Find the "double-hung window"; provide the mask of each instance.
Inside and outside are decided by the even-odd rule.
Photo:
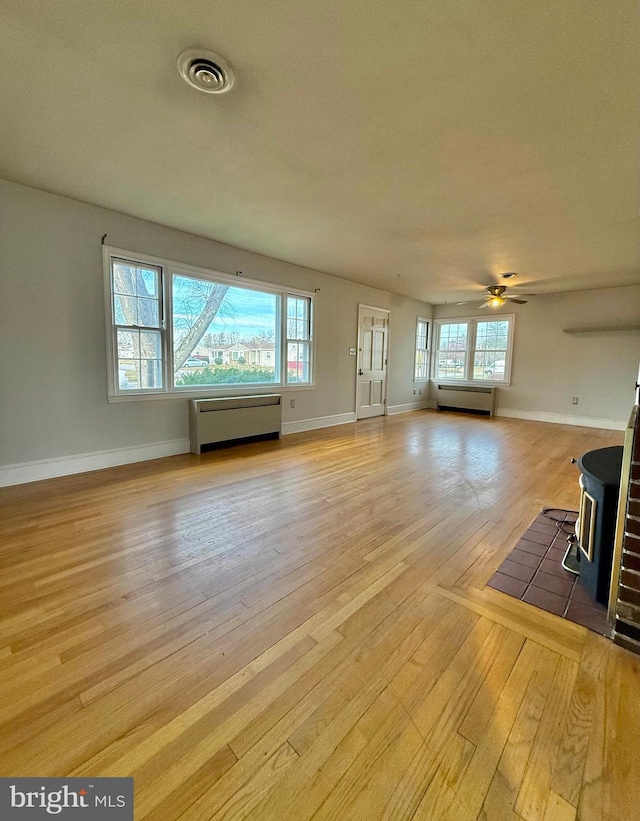
[[[181,265],[151,257],[142,259],[132,254],[105,248],[105,268],[108,298],[109,368],[110,395],[114,397],[139,397],[151,394],[208,393],[235,391],[253,392],[263,386],[312,386],[313,379],[313,295],[297,292],[278,286]]]
[[[286,379],[288,383],[308,383],[310,378],[311,354],[311,298],[302,296],[290,295],[287,298],[287,313],[286,322],[287,372]]]
[[[147,392],[163,391],[165,383],[163,361],[164,335],[163,322],[162,269],[154,265],[138,263],[113,256],[111,267],[111,309],[113,320],[113,341],[116,352],[117,377],[116,388],[124,391],[137,390]]]
[[[433,376],[436,380],[456,382],[475,382],[509,384],[510,380],[512,340],[513,335],[514,319],[513,315],[503,316],[493,319],[461,318],[437,321],[437,354],[434,361]]]
[[[430,342],[429,335],[429,320],[418,317],[416,327],[416,344],[415,355],[414,380],[426,380],[429,376],[429,346]]]

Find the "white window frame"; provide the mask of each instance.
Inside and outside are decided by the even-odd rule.
[[[477,327],[478,323],[489,322],[493,320],[487,316],[461,317],[450,317],[435,320],[435,343],[432,347],[433,354],[432,358],[431,375],[432,380],[442,384],[457,385],[466,385],[496,387],[503,387],[511,385],[511,374],[513,343],[515,328],[515,314],[501,314],[495,317],[496,321],[508,320],[509,324],[504,376],[504,380],[478,379],[473,379],[473,363],[475,358],[476,348]],[[437,376],[440,347],[441,330],[443,325],[455,324],[466,323],[468,328],[464,378],[460,379],[442,378]]]
[[[109,364],[108,381],[110,396],[132,394],[143,396],[164,395],[166,391],[168,374],[165,354],[166,344],[166,304],[164,299],[165,275],[164,268],[148,259],[143,260],[135,259],[129,256],[125,257],[118,253],[111,253],[109,257],[106,284],[108,290],[107,301],[108,320],[107,327],[107,356]],[[116,322],[114,307],[114,291],[112,285],[111,260],[116,260],[137,265],[147,265],[158,270],[158,285],[159,293],[158,298],[159,326],[122,325]],[[137,391],[121,389],[118,376],[119,370],[117,348],[118,330],[127,330],[158,331],[161,339],[161,370],[163,387],[141,389]]]
[[[418,316],[416,320],[416,327],[414,353],[414,382],[428,382],[430,377],[430,371],[431,335],[431,320]],[[418,353],[419,350],[425,353],[425,376],[416,376]],[[418,347],[420,323],[424,323],[427,327],[426,338],[426,348]]]
[[[103,268],[105,301],[108,381],[108,398],[110,402],[153,400],[163,400],[184,397],[189,398],[222,395],[251,395],[292,390],[307,390],[315,388],[315,335],[314,331],[316,294],[271,283],[189,265],[167,259],[105,245],[103,249]],[[276,324],[280,331],[280,338],[276,343],[274,350],[277,378],[275,382],[250,384],[177,387],[173,386],[173,323],[172,286],[174,274],[203,279],[265,292],[277,296]],[[164,387],[157,389],[120,389],[118,376],[117,327],[115,322],[112,286],[111,266],[113,258],[139,265],[149,265],[160,269],[160,300]],[[286,301],[288,296],[310,299],[311,330],[309,374],[311,380],[307,383],[287,383],[286,364]]]

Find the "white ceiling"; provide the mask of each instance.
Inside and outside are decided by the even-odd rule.
[[[233,2],[157,0],[55,0],[3,0],[0,36],[0,175],[5,178],[434,303],[467,298],[505,271],[520,272],[513,285],[540,293],[629,284],[640,281],[639,207],[639,17],[637,0],[332,0],[237,0]],[[176,60],[190,46],[214,50],[232,62],[237,84],[228,94],[216,97],[191,90],[178,75]]]

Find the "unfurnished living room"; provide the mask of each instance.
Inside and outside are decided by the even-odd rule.
[[[0,819],[79,818],[147,821],[405,821],[629,821],[640,818],[640,438],[637,410],[640,355],[640,10],[633,0],[488,0],[192,3],[4,0],[0,12]]]

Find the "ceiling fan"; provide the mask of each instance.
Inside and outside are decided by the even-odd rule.
[[[526,304],[528,300],[519,298],[525,296],[533,296],[533,294],[523,294],[517,293],[506,295],[507,286],[501,285],[491,285],[486,287],[487,294],[478,308],[496,307],[500,307],[509,302],[520,304]],[[458,305],[468,304],[476,299],[455,303]]]

